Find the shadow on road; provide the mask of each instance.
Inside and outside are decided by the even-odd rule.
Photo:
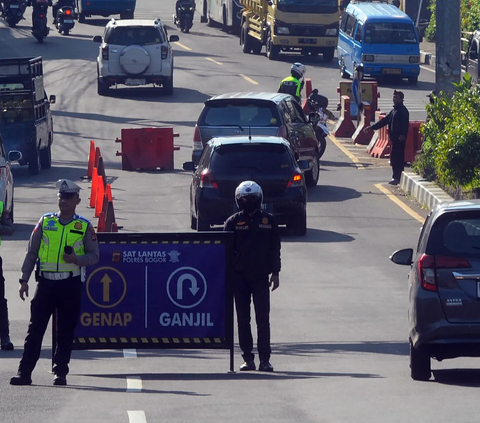
[[[448,385],[466,386],[471,387],[476,387],[480,388],[480,369],[446,369],[444,370],[434,370],[433,373],[435,378],[435,382]]]
[[[318,186],[309,188],[308,193],[308,202],[340,202],[349,200],[361,197],[363,195],[361,193],[354,189],[346,187],[325,185],[316,185]]]
[[[280,234],[283,242],[291,242],[314,243],[330,243],[347,242],[351,242],[355,240],[352,236],[332,231],[309,228],[308,227],[306,236],[293,236],[289,234],[287,229],[283,227],[280,227]]]

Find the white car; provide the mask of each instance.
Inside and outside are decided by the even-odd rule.
[[[98,95],[106,95],[111,85],[123,84],[129,86],[138,86],[150,84],[162,86],[165,93],[169,95],[173,94],[173,53],[170,43],[180,40],[176,34],[168,37],[166,29],[160,20],[144,20],[132,19],[118,20],[112,19],[106,26],[103,36],[94,36],[93,41],[101,43],[97,60],[97,79]]]

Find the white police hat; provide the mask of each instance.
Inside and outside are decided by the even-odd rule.
[[[72,181],[67,179],[61,179],[56,182],[56,187],[57,187],[59,191],[57,192],[60,194],[78,194],[79,192],[82,188],[76,184]]]

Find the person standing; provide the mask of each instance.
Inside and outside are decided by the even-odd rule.
[[[40,356],[42,341],[51,315],[57,310],[57,342],[54,353],[54,385],[66,385],[75,330],[81,309],[82,284],[85,274],[85,266],[96,264],[99,259],[99,247],[94,228],[89,221],[75,213],[76,207],[81,201],[79,194],[80,187],[68,179],[57,180],[59,212],[46,214],[40,218],[31,235],[22,267],[19,295],[23,301],[29,292],[28,281],[37,262],[38,285],[31,303],[31,315],[22,358],[19,365],[17,375],[11,378],[10,385],[28,385],[32,383],[31,375]]]
[[[403,92],[394,90],[393,99],[394,107],[386,116],[373,125],[364,128],[364,131],[376,130],[388,125],[389,139],[392,144],[390,158],[390,162],[392,169],[392,178],[388,183],[392,185],[398,185],[404,168],[405,156],[405,149],[409,126],[409,113],[407,109],[403,104],[404,98]]]
[[[9,325],[7,301],[5,297],[5,279],[3,273],[3,261],[0,256],[0,346],[1,350],[13,350],[14,346],[9,337]],[[0,200],[0,236],[12,236],[14,232],[14,229],[10,214],[7,210],[4,209],[4,203]]]
[[[235,190],[235,200],[240,211],[229,217],[225,223],[224,231],[234,231],[234,294],[238,328],[239,344],[243,354],[244,363],[240,367],[240,371],[256,370],[254,359],[250,309],[252,296],[254,306],[257,329],[257,348],[260,361],[259,370],[269,372],[274,370],[270,362],[271,351],[270,340],[270,285],[272,290],[279,288],[279,274],[281,267],[281,260],[280,253],[281,245],[277,222],[272,215],[262,210],[263,194],[261,187],[253,181],[244,181]]]

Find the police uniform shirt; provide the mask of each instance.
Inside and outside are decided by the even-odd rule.
[[[43,222],[44,216],[42,216],[32,233],[28,244],[25,258],[21,269],[22,275],[21,279],[28,281],[38,259],[38,255],[43,233]],[[91,223],[89,223],[88,227],[83,239],[85,251],[85,255],[78,255],[76,265],[83,267],[95,264],[99,261],[99,248],[96,233]],[[59,222],[63,225],[66,225],[78,218],[78,215],[74,215],[72,219],[66,220],[59,218]]]

